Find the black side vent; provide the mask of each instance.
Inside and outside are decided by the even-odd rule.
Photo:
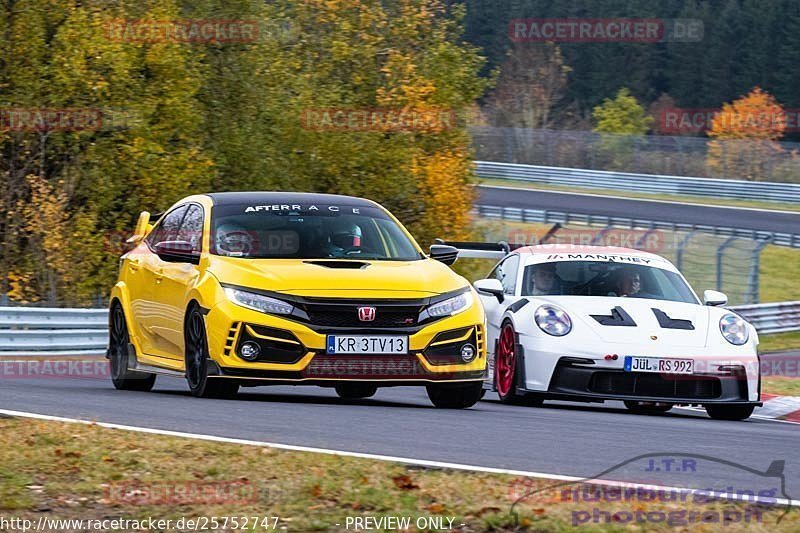
[[[311,264],[328,268],[343,269],[362,269],[368,267],[369,263],[357,261],[348,261],[326,260],[312,260],[303,262],[307,264]]]
[[[618,305],[611,310],[611,315],[589,315],[603,326],[619,326],[636,327],[636,323],[628,313]]]
[[[683,319],[674,319],[670,317],[664,312],[655,308],[651,308],[655,315],[659,323],[662,328],[670,329],[691,330],[695,329],[691,321]]]

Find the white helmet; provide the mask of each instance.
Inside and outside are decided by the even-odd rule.
[[[223,223],[217,227],[215,237],[216,249],[218,254],[223,255],[241,257],[246,257],[252,254],[257,248],[256,235],[252,232],[247,230],[243,227],[232,223]]]

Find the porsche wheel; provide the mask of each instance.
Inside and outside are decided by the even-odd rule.
[[[625,407],[632,412],[638,414],[654,414],[665,413],[671,410],[674,404],[667,403],[651,402],[629,401],[624,401]]]
[[[112,305],[109,317],[109,348],[110,370],[112,382],[117,390],[150,391],[156,382],[156,375],[142,372],[133,371],[129,369],[129,347],[130,339],[124,312],[120,303],[116,300]]]
[[[482,382],[469,382],[465,383],[439,384],[426,386],[426,391],[431,402],[436,408],[457,409],[462,409],[471,407],[479,401],[483,392],[483,386]]]
[[[335,390],[338,396],[343,399],[362,399],[371,397],[375,395],[377,391],[377,386],[368,384],[356,383],[343,383],[335,385]]]
[[[204,320],[199,308],[194,305],[187,316],[185,331],[185,358],[187,383],[193,396],[207,398],[228,398],[233,396],[238,392],[239,386],[237,381],[226,378],[216,378],[208,376],[208,361],[209,357],[207,339]]]
[[[705,408],[708,414],[712,419],[738,421],[746,419],[750,417],[754,410],[754,405],[706,405]]]

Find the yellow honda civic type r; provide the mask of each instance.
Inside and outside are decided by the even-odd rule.
[[[380,386],[424,385],[434,406],[446,408],[468,408],[480,400],[486,364],[484,311],[471,285],[448,267],[458,257],[456,248],[434,244],[427,256],[403,226],[383,207],[366,199],[309,193],[228,192],[190,196],[178,202],[152,225],[147,211],[141,214],[131,242],[135,247],[121,257],[119,278],[111,293],[108,354],[113,382],[117,389],[151,390],[158,374],[185,376],[192,393],[200,398],[233,396],[241,387],[275,384],[306,384],[334,387],[339,396],[350,399],[371,397]]]

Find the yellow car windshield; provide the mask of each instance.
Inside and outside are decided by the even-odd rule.
[[[319,204],[247,205],[216,205],[212,211],[211,253],[232,257],[288,259],[326,259],[393,260],[405,261],[422,259],[424,257],[400,226],[381,209],[372,207]]]

